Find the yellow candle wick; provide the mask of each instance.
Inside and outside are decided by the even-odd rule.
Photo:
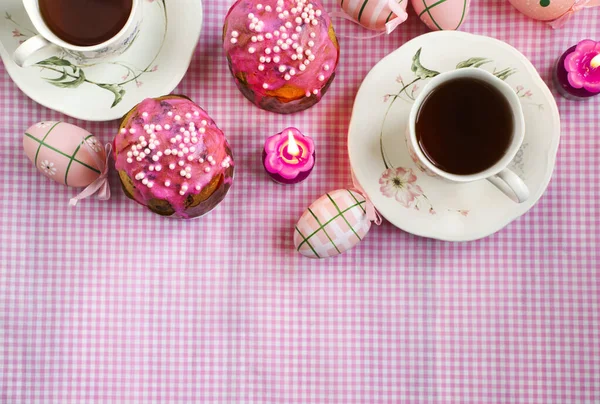
[[[590,64],[592,68],[596,68],[600,67],[600,54],[598,54],[591,60]]]
[[[298,146],[293,135],[292,131],[288,131],[288,143],[287,150],[290,155],[294,156],[294,157],[299,155],[300,151]]]

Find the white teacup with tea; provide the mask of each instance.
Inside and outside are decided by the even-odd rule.
[[[520,203],[525,201],[529,196],[529,191],[523,180],[507,167],[514,158],[523,142],[525,131],[525,122],[519,99],[513,89],[506,83],[485,70],[474,68],[464,68],[443,73],[433,78],[424,88],[417,98],[410,112],[408,127],[406,131],[407,141],[411,154],[419,165],[431,175],[456,183],[463,183],[487,179],[508,196]]]
[[[13,55],[13,59],[18,66],[25,67],[40,60],[39,54],[58,53],[62,49],[82,63],[101,58],[118,55],[126,50],[138,34],[142,19],[142,13],[141,0],[94,0],[90,1],[72,0],[22,0],[29,17],[39,34],[27,40],[16,49]]]

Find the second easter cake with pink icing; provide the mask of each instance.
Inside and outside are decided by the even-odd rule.
[[[319,102],[333,80],[339,57],[339,47],[330,18],[318,0],[237,0],[227,14],[223,29],[223,44],[231,71],[238,87],[245,97],[261,108],[269,111],[286,114],[300,111],[308,108]]]
[[[205,111],[190,100],[181,96],[167,96],[154,99],[146,99],[126,115],[116,136],[113,145],[115,164],[124,191],[127,196],[159,215],[188,219],[201,216],[213,209],[224,199],[232,183],[234,171],[233,157],[228,143],[223,133]]]

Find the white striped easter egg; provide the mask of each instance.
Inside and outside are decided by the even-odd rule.
[[[294,232],[294,245],[299,253],[310,258],[325,258],[338,255],[356,246],[367,234],[371,226],[371,222],[367,216],[367,202],[362,194],[348,189],[340,189],[325,194],[310,205],[297,222]]]
[[[408,0],[341,0],[340,6],[351,19],[364,27],[372,30],[381,31],[386,29],[386,24],[396,21],[397,25],[407,19],[406,10]],[[397,10],[396,14],[392,9]]]
[[[423,23],[424,23],[432,30],[457,30],[465,20],[468,14],[470,4],[470,0],[411,0],[413,8]]]

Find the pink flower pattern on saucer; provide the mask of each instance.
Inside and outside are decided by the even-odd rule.
[[[391,198],[395,198],[403,207],[409,208],[414,206],[417,198],[423,195],[423,192],[419,185],[416,184],[417,177],[410,168],[408,169],[402,167],[392,168],[384,171],[379,181],[381,194]]]

